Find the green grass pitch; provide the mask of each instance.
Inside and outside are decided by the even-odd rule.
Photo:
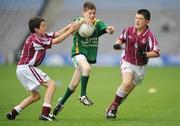
[[[38,117],[41,111],[41,107],[43,100],[44,93],[45,89],[41,86],[41,100],[25,109],[14,121],[10,121],[5,118],[5,113],[9,111],[12,107],[18,103],[23,99],[29,95],[22,86],[16,77],[16,66],[6,66],[0,66],[0,126],[50,126],[48,125],[57,126],[180,126],[180,67],[160,67],[148,68],[144,79],[142,85],[138,86],[132,93],[124,103],[120,107],[117,115],[117,119],[109,120],[105,119],[104,114],[106,108],[110,103],[113,100],[116,90],[120,83],[120,72],[119,67],[107,67],[109,68],[101,67],[103,68],[93,67],[92,69],[87,89],[88,95],[95,103],[93,106],[87,107],[80,104],[78,100],[80,88],[80,84],[79,86],[74,94],[70,98],[68,102],[66,102],[65,106],[61,113],[57,116],[57,120],[53,122],[43,122],[38,120]],[[51,78],[57,82],[57,88],[53,102],[54,107],[58,98],[58,97],[63,95],[67,87],[73,73],[74,69],[73,67],[48,67],[44,66],[40,68],[48,74]],[[148,93],[149,88],[153,88],[157,89],[157,93]]]

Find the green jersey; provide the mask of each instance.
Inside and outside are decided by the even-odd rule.
[[[93,24],[95,28],[93,29],[95,29],[92,35],[88,38],[84,38],[79,35],[78,32],[74,35],[73,40],[73,44],[71,54],[72,57],[78,54],[82,54],[86,56],[88,62],[92,64],[97,62],[96,61],[96,60],[98,48],[98,37],[106,33],[106,31],[105,31],[107,27],[107,25],[98,19],[96,19]]]

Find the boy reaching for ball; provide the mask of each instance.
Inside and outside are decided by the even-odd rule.
[[[115,30],[113,26],[108,26],[103,22],[100,20],[96,18],[96,5],[91,2],[85,2],[83,6],[83,16],[84,21],[94,26],[94,31],[90,37],[82,37],[77,31],[74,35],[73,40],[73,44],[71,54],[72,60],[74,64],[75,68],[76,68],[71,81],[64,95],[58,102],[53,111],[53,115],[57,115],[59,111],[61,111],[66,101],[71,95],[75,90],[81,80],[81,89],[79,101],[86,106],[94,105],[93,104],[93,103],[87,96],[86,90],[89,77],[91,68],[91,64],[95,64],[96,62],[97,53],[98,49],[98,38],[102,35],[106,33],[112,34]],[[77,20],[82,18],[82,17],[78,17]]]
[[[46,92],[44,98],[44,102],[42,106],[42,111],[39,117],[39,120],[49,121],[53,121],[54,117],[49,114],[51,110],[51,104],[54,93],[56,88],[55,83],[49,76],[38,68],[38,67],[41,63],[43,60],[46,53],[46,50],[51,48],[53,46],[52,45],[60,43],[73,32],[78,29],[78,28],[82,22],[82,20],[78,22],[74,23],[72,23],[68,25],[59,31],[55,32],[49,33],[46,32],[47,27],[46,23],[44,19],[39,17],[32,17],[29,21],[28,25],[31,32],[29,36],[25,42],[23,47],[21,56],[17,66],[16,73],[18,78],[22,84],[30,94],[30,95],[17,105],[9,112],[6,114],[6,118],[10,120],[14,120],[15,119],[17,115],[19,115],[21,111],[33,103],[39,100],[40,99],[40,95],[39,90],[40,86],[44,86],[46,88]]]

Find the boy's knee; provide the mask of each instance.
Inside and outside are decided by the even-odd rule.
[[[56,85],[55,81],[51,81],[52,86],[56,87]]]
[[[32,95],[33,101],[37,101],[40,100],[41,97],[39,93],[35,93],[37,94]]]
[[[56,89],[56,85],[55,81],[51,80],[48,85],[48,87],[49,87],[55,90]]]
[[[132,86],[132,83],[130,82],[124,82],[123,81],[122,86],[125,91],[129,90]]]
[[[71,90],[75,91],[75,90],[78,85],[79,84],[70,84],[69,87]]]
[[[52,80],[48,81],[48,85],[47,83],[48,87],[52,86],[50,87],[56,87],[56,82]]]
[[[83,70],[83,74],[85,75],[89,75],[90,71],[91,71],[91,67],[92,66],[88,65],[84,67]]]

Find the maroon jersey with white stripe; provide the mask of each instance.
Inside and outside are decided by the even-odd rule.
[[[23,47],[21,56],[19,61],[18,64],[19,65],[28,64],[26,65],[36,66],[40,65],[44,58],[46,53],[46,49],[47,49],[51,48],[52,44],[52,39],[54,38],[55,34],[54,32],[50,33],[45,33],[47,34],[43,37],[41,37],[34,33],[31,33],[30,35],[27,39]]]
[[[123,56],[123,60],[124,60],[132,64],[142,66],[142,65],[146,65],[148,60],[144,58],[139,55],[137,46],[141,46],[141,47],[145,52],[154,51],[158,53],[159,56],[159,52],[160,54],[158,43],[156,38],[152,33],[149,28],[148,26],[147,29],[141,33],[142,34],[137,35],[136,28],[135,29],[134,25],[123,30],[122,34],[119,36],[119,40],[120,38],[124,44],[125,42],[125,52]]]

